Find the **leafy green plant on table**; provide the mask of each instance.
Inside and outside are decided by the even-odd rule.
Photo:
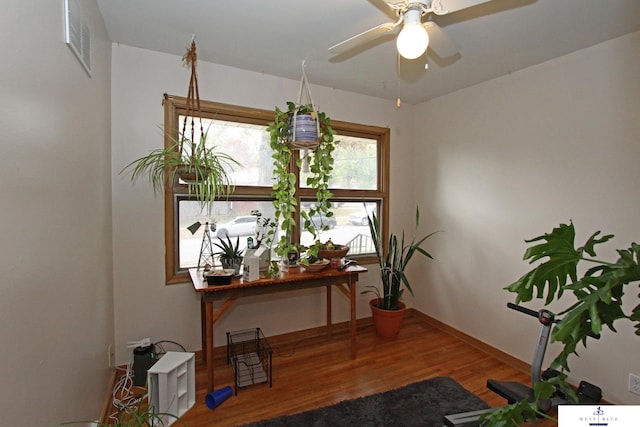
[[[213,255],[218,255],[221,261],[229,261],[237,259],[243,256],[244,249],[240,249],[239,244],[239,235],[236,239],[235,245],[231,240],[230,236],[226,235],[226,241],[222,239],[218,242],[212,243],[220,250]]]
[[[266,276],[271,278],[276,277],[280,274],[280,269],[278,265],[278,261],[271,261],[269,266],[266,272]]]
[[[613,235],[600,236],[600,231],[593,233],[582,247],[575,247],[575,227],[571,224],[561,224],[551,232],[525,241],[534,244],[526,250],[523,259],[533,263],[540,261],[538,265],[504,289],[516,294],[516,304],[530,301],[534,298],[544,299],[545,306],[560,300],[565,292],[573,294],[574,300],[569,307],[557,314],[561,319],[553,328],[551,339],[562,344],[562,350],[552,363],[551,368],[559,370],[563,373],[554,384],[542,381],[534,385],[535,402],[521,402],[492,411],[486,418],[491,426],[520,424],[535,414],[542,415],[538,409],[538,401],[552,397],[554,386],[561,386],[563,391],[571,390],[567,384],[565,372],[570,372],[568,360],[572,354],[576,354],[579,343],[586,348],[590,334],[599,335],[605,327],[616,333],[614,324],[617,320],[626,319],[635,323],[635,334],[640,336],[640,303],[629,314],[623,311],[623,299],[627,285],[640,282],[640,245],[633,243],[626,249],[617,249],[618,259],[614,262],[597,258],[595,247],[612,239]],[[577,274],[580,262],[589,266],[581,277]],[[571,391],[569,395],[577,402],[576,394]]]
[[[254,248],[259,248],[264,244],[270,250],[274,239],[276,234],[277,227],[277,223],[269,217],[264,217],[259,210],[252,210],[250,215],[256,216],[256,230]]]
[[[396,310],[406,288],[413,296],[413,291],[406,275],[405,270],[415,253],[434,259],[425,249],[421,247],[424,242],[437,232],[433,232],[416,241],[415,235],[419,225],[419,209],[416,207],[414,236],[409,244],[405,244],[405,236],[403,230],[400,241],[394,233],[389,233],[388,248],[384,253],[383,236],[379,220],[374,211],[368,218],[370,233],[373,241],[381,276],[382,289],[375,286],[369,286],[361,293],[374,293],[382,303],[378,308],[386,310]]]
[[[298,205],[296,197],[296,190],[298,177],[297,172],[305,161],[309,161],[310,174],[306,180],[306,185],[315,190],[316,200],[308,212],[300,212],[303,222],[303,227],[312,234],[315,241],[321,229],[328,230],[328,225],[321,225],[319,230],[310,218],[317,215],[328,217],[333,216],[330,199],[333,195],[329,189],[329,183],[334,163],[333,152],[338,142],[334,140],[335,132],[331,126],[330,118],[323,112],[315,112],[311,104],[299,105],[293,102],[287,102],[287,110],[281,110],[276,107],[273,121],[268,125],[267,129],[270,135],[270,146],[273,152],[274,177],[275,181],[272,188],[273,203],[275,210],[275,215],[279,222],[282,232],[275,248],[275,252],[282,257],[286,256],[290,250],[297,250],[297,245],[293,244],[292,232],[296,224],[295,216],[298,211]],[[306,154],[294,158],[294,149],[291,145],[291,137],[289,127],[290,121],[295,114],[311,114],[316,116],[320,126],[319,143],[313,150],[313,156]],[[318,247],[312,246],[309,250],[317,255]]]

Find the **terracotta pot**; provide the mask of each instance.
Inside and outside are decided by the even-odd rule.
[[[372,313],[374,328],[378,337],[385,340],[393,340],[397,338],[402,322],[406,307],[404,303],[398,302],[399,310],[384,310],[377,307],[378,299],[370,300],[370,305]]]

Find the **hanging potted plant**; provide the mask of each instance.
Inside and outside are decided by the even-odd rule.
[[[334,140],[335,132],[331,126],[330,118],[324,112],[315,112],[320,131],[312,156],[307,149],[301,151],[301,155],[293,163],[294,151],[301,150],[292,141],[290,124],[297,112],[303,112],[314,111],[310,104],[300,105],[293,102],[287,102],[287,110],[281,110],[276,107],[274,119],[269,125],[267,129],[270,135],[270,145],[273,152],[274,177],[275,181],[272,188],[273,204],[275,208],[275,214],[280,223],[282,233],[276,244],[275,251],[279,256],[286,256],[289,251],[297,249],[292,243],[291,233],[296,223],[295,215],[298,210],[297,202],[295,196],[298,177],[297,171],[308,166],[309,174],[306,181],[307,185],[315,190],[316,201],[310,209],[300,213],[303,220],[303,227],[312,234],[315,240],[322,229],[328,229],[328,225],[316,224],[310,218],[320,215],[326,217],[332,216],[330,199],[333,195],[329,189],[329,182],[334,165],[333,152],[338,142]],[[312,247],[317,252],[318,248]]]
[[[215,147],[205,147],[207,134],[203,133],[197,143],[182,135],[177,140],[170,135],[166,136],[171,139],[170,145],[162,149],[153,150],[147,155],[135,160],[126,166],[122,172],[130,171],[132,183],[144,176],[148,177],[156,194],[163,192],[166,186],[171,186],[179,180],[188,186],[188,193],[196,196],[197,200],[204,204],[214,201],[217,196],[228,194],[233,191],[233,186],[227,171],[239,163],[227,154],[217,151]]]
[[[231,193],[233,189],[232,182],[228,173],[239,163],[227,154],[217,151],[215,146],[207,146],[207,137],[208,131],[203,128],[196,69],[197,58],[195,40],[191,45],[182,59],[191,69],[191,75],[187,98],[186,113],[181,132],[177,132],[177,137],[169,130],[165,129],[165,148],[152,150],[149,154],[133,161],[121,171],[131,171],[131,181],[135,182],[138,178],[147,175],[155,193],[162,193],[166,187],[181,183],[187,186],[189,194],[193,194],[200,203],[209,207],[217,196]],[[196,120],[199,120],[199,133],[196,127]]]
[[[375,331],[380,338],[391,340],[396,338],[400,328],[406,307],[404,303],[401,301],[405,288],[413,295],[413,291],[406,275],[405,270],[412,258],[417,253],[429,258],[434,259],[426,250],[421,247],[424,242],[436,232],[431,233],[416,241],[415,235],[409,244],[405,244],[405,237],[403,232],[400,239],[394,234],[390,233],[388,243],[388,248],[385,255],[384,251],[381,227],[375,212],[372,212],[372,216],[368,216],[368,222],[381,274],[381,289],[375,286],[370,286],[361,293],[374,293],[377,297],[370,301]],[[415,232],[419,224],[419,210],[416,206]]]
[[[275,248],[275,253],[282,257],[287,257],[290,253],[298,250],[298,246],[293,244],[291,234],[296,222],[295,215],[298,210],[297,201],[295,196],[299,169],[310,172],[305,182],[316,193],[316,201],[308,211],[300,212],[303,222],[303,228],[311,233],[315,241],[320,231],[328,230],[328,224],[314,224],[312,217],[332,217],[330,198],[334,195],[328,190],[334,162],[333,153],[336,147],[335,132],[331,126],[331,119],[323,112],[318,111],[313,103],[306,75],[304,61],[298,102],[287,102],[287,110],[275,109],[274,120],[269,124],[267,129],[270,135],[270,146],[273,151],[274,176],[275,182],[272,188],[273,204],[275,208],[275,216],[279,221],[282,232]],[[307,249],[307,254],[316,257],[320,246],[318,242]],[[300,150],[300,155],[294,158],[294,152]],[[306,94],[307,102],[303,104],[303,94]]]

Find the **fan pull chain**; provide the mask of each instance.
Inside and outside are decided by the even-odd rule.
[[[402,103],[399,92],[399,86],[400,68],[401,60],[400,55],[401,54],[397,53],[397,67],[396,86],[397,98],[396,102],[397,108],[400,108]]]

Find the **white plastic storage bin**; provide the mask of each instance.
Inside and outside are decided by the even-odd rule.
[[[170,414],[160,416],[163,425],[168,426],[175,422],[177,417],[181,416],[195,404],[195,360],[194,353],[184,352],[168,352],[148,370],[148,402],[155,414]]]

